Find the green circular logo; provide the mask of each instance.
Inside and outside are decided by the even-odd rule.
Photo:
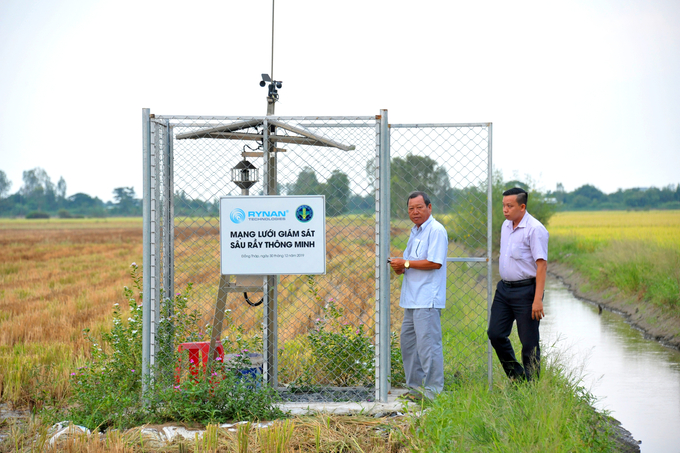
[[[297,219],[301,222],[306,223],[310,221],[312,219],[313,215],[313,211],[311,207],[307,205],[300,205],[296,210],[295,215]]]

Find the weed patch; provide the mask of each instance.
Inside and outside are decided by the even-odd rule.
[[[219,360],[211,361],[205,366],[191,362],[188,353],[176,352],[180,343],[198,341],[206,334],[200,331],[198,312],[187,309],[191,287],[171,298],[163,298],[161,304],[162,321],[159,326],[158,347],[166,351],[172,351],[159,359],[151,371],[152,379],[147,382],[147,390],[143,395],[142,358],[142,284],[137,265],[133,263],[130,272],[133,282],[133,288],[124,288],[129,308],[129,318],[125,322],[119,305],[115,303],[111,330],[103,332],[98,340],[87,328],[83,334],[90,344],[90,362],[69,373],[72,395],[63,409],[44,408],[43,417],[50,420],[66,419],[90,429],[126,428],[145,423],[161,423],[169,421],[212,423],[240,420],[273,419],[284,415],[272,405],[278,395],[274,390],[262,385],[260,376],[243,375],[242,370],[252,365],[247,354],[238,354],[237,358],[228,362]]]

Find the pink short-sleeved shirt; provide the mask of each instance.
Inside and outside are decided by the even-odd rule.
[[[537,268],[536,261],[542,259],[547,261],[549,233],[543,225],[526,211],[517,228],[513,229],[513,222],[509,220],[504,221],[501,230],[501,240],[499,264],[499,271],[501,278],[506,281],[517,281],[536,277]]]

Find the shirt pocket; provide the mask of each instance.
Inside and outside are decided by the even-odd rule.
[[[414,239],[411,252],[412,259],[420,259],[425,252],[425,248],[424,245],[420,239]]]
[[[510,247],[510,257],[516,260],[521,260],[528,255],[530,255],[530,250],[528,245],[523,242],[519,242],[515,243],[512,243]]]

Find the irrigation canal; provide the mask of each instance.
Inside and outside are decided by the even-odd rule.
[[[605,310],[600,313],[597,305],[578,300],[561,281],[549,276],[546,288],[544,304],[546,316],[541,322],[541,333],[544,353],[555,353],[556,348],[574,369],[582,368],[583,384],[598,400],[595,404],[596,408],[608,410],[636,439],[642,441],[640,446],[643,453],[680,452],[680,351],[664,347],[655,341],[644,338],[644,334],[627,324],[622,316]]]

